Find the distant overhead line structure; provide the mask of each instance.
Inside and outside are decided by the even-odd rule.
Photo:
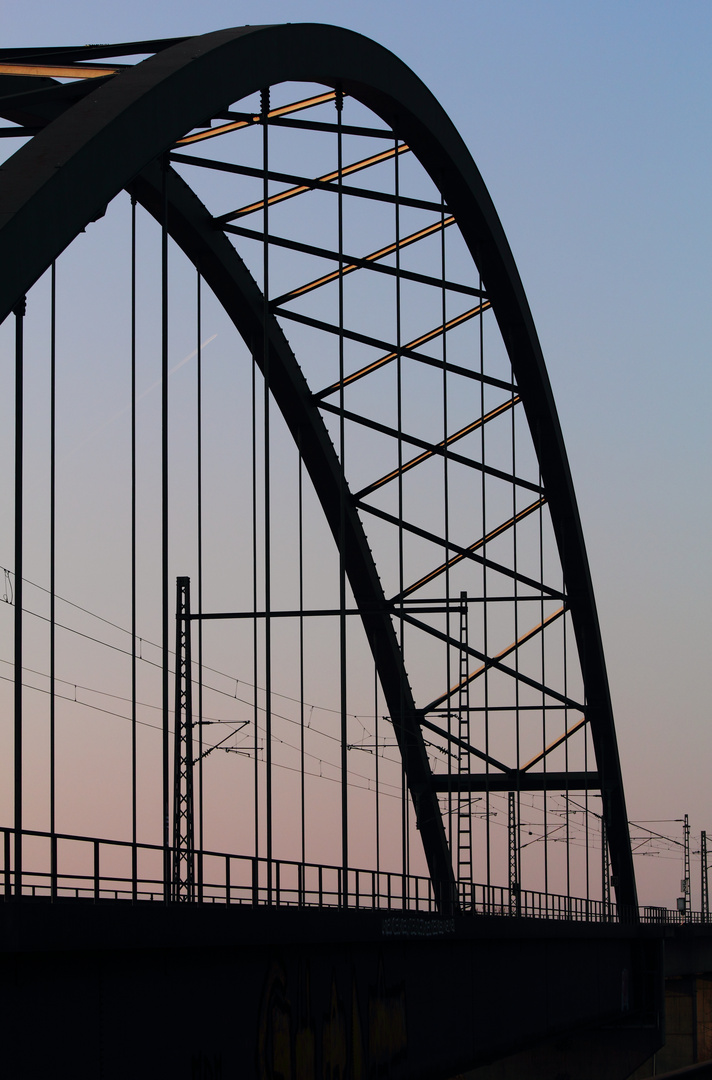
[[[538,338],[516,266],[489,194],[463,141],[431,93],[395,55],[354,33],[325,25],[239,27],[192,38],[68,49],[0,50],[0,112],[11,125],[1,135],[24,142],[0,172],[0,322],[14,312],[16,373],[14,626],[15,884],[22,891],[23,775],[23,549],[27,541],[24,512],[23,328],[27,293],[123,190],[132,198],[136,306],[135,205],[143,207],[160,228],[161,423],[160,576],[156,591],[162,638],[162,815],[165,896],[181,894],[181,882],[171,884],[170,642],[175,575],[169,549],[178,512],[170,504],[168,420],[169,246],[180,249],[239,332],[252,368],[252,549],[243,558],[253,606],[231,612],[230,603],[204,602],[202,552],[195,567],[191,625],[198,627],[202,665],[202,634],[210,617],[252,621],[254,649],[246,664],[254,672],[252,755],[255,855],[272,862],[276,843],[274,769],[276,679],[302,664],[293,695],[301,701],[301,861],[305,851],[304,665],[311,625],[326,617],[338,628],[333,675],[337,705],[339,858],[346,876],[357,831],[348,779],[354,742],[350,727],[366,678],[356,640],[368,643],[376,686],[368,788],[383,782],[384,747],[396,746],[403,778],[401,849],[404,880],[420,843],[434,892],[443,909],[470,904],[473,883],[500,877],[516,890],[530,871],[539,889],[572,893],[574,854],[585,849],[586,895],[599,888],[606,836],[618,905],[638,909],[616,736],[596,606],[568,461]],[[279,530],[271,403],[277,406],[299,461],[298,587],[283,598],[274,541]],[[338,553],[333,602],[306,603],[303,586],[309,544],[302,512],[302,470],[317,499]],[[198,848],[202,848],[204,791],[210,786],[201,717],[197,718],[192,765],[197,763]],[[136,558],[132,572],[133,682],[133,841],[137,831],[136,704]],[[289,662],[275,628],[284,618],[299,626],[299,648]],[[542,866],[526,871],[536,842]],[[201,709],[202,666],[192,702]],[[50,832],[57,826],[53,778]],[[383,858],[376,807],[377,859]]]

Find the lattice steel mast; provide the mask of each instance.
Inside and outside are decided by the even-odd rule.
[[[684,850],[684,873],[681,885],[683,896],[683,913],[685,921],[689,916],[691,906],[690,889],[691,880],[690,859],[690,834],[689,815],[685,813],[684,818],[683,834]]]
[[[171,899],[175,901],[192,901],[195,895],[193,768],[193,737],[192,704],[190,603],[190,578],[178,576],[176,591],[176,655],[174,721],[174,789]]]
[[[519,914],[520,908],[519,855],[519,834],[517,818],[517,793],[509,790],[508,797],[508,840],[509,862],[509,900],[510,914]]]
[[[708,873],[707,850],[707,835],[704,829],[701,833],[701,908],[702,918],[704,922],[709,921],[709,896]]]
[[[603,915],[604,919],[608,918],[611,908],[611,898],[610,887],[611,883],[610,860],[608,844],[606,820],[603,814],[601,820],[602,869],[602,889],[601,893],[603,908]]]
[[[458,775],[466,774],[470,772],[469,753],[464,747],[470,745],[470,713],[468,639],[469,635],[467,593],[463,591],[460,595],[460,638],[458,704],[458,746],[457,767]],[[460,889],[461,902],[467,907],[471,902],[473,874],[472,857],[472,794],[458,788],[457,799],[457,878]]]

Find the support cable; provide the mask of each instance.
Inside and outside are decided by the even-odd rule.
[[[300,796],[301,818],[301,873],[303,874],[306,861],[305,783],[305,700],[304,643],[304,546],[303,519],[303,464],[301,452],[301,432],[298,432],[297,439],[298,461],[298,575],[299,605],[299,671],[300,689],[299,693],[300,727]]]
[[[515,733],[517,781],[515,814],[513,826],[514,832],[513,840],[517,882],[521,888],[521,873],[520,836],[519,823],[521,818],[521,736],[520,691],[520,668],[519,649],[514,649],[515,702]],[[517,513],[517,488],[512,484],[512,529],[513,569],[514,641],[519,642],[519,609],[518,596],[519,592],[517,576],[518,564]],[[511,407],[511,438],[512,474],[516,476],[517,456],[516,427],[516,409]]]
[[[258,648],[259,644],[257,611],[258,607],[257,539],[257,363],[255,348],[252,353],[251,380],[251,455],[252,477],[251,497],[252,501],[252,562],[253,624],[253,720],[254,742],[254,854],[256,859],[260,857],[259,802],[259,736],[258,731],[259,709],[258,697],[259,689]]]
[[[564,771],[568,777],[569,771],[569,713],[567,701],[568,697],[568,648],[567,619],[565,614],[563,622],[563,681],[564,703],[564,729],[565,739],[564,744],[565,752]],[[566,896],[570,895],[571,884],[570,851],[570,816],[567,811],[565,819],[565,857],[566,879]],[[566,804],[568,810],[568,787],[565,792]],[[562,591],[565,587],[565,583],[562,579]],[[605,805],[602,813],[605,818]]]
[[[15,897],[18,901],[22,895],[23,754],[23,704],[22,681],[23,653],[23,473],[24,451],[24,319],[26,311],[26,300],[24,296],[14,310],[15,318],[15,485],[14,489],[15,515],[14,543],[15,571],[14,656],[15,671],[14,692],[14,840],[15,872],[14,885]]]
[[[132,828],[132,902],[137,901],[137,584],[137,493],[136,489],[137,471],[136,422],[137,386],[136,355],[136,336],[137,322],[136,317],[137,287],[136,272],[137,268],[136,249],[136,198],[131,196],[131,315],[131,524],[131,725],[131,806]]]
[[[396,332],[395,337],[397,406],[398,516],[398,555],[399,595],[403,593],[404,583],[403,478],[403,414],[402,331],[401,288],[400,170],[399,138],[394,124],[395,143],[394,148],[394,195],[395,239]],[[408,837],[408,762],[409,738],[405,732],[402,741],[402,809],[401,832],[403,888],[403,903],[405,907],[409,864]],[[402,618],[399,623],[399,645],[401,655],[405,661],[405,625]],[[399,723],[403,726],[404,698],[404,689],[401,682],[399,706]]]
[[[53,260],[51,269],[50,350],[50,590],[50,782],[50,831],[53,838],[56,832],[56,714],[55,703],[56,657],[55,651],[56,639],[56,443],[56,265]],[[51,869],[52,899],[56,897],[56,885],[55,844],[52,840],[52,865]]]
[[[197,598],[198,613],[202,616],[203,608],[203,512],[202,489],[203,474],[202,469],[202,311],[201,274],[198,270],[196,286],[196,320],[197,444]],[[199,848],[197,872],[198,901],[202,901],[203,897],[204,807],[203,761],[204,757],[203,726],[203,621],[199,618],[198,625],[198,807],[198,840]]]
[[[444,328],[442,337],[443,448],[443,492],[444,536],[445,550],[449,551],[450,527],[449,500],[449,445],[447,339],[447,333]],[[441,324],[443,328],[447,327],[447,295],[445,286],[446,272],[445,202],[441,194],[440,235],[441,286]],[[445,566],[445,583],[446,633],[448,638],[452,637],[451,630],[451,582],[451,560],[447,559]],[[446,723],[448,738],[448,774],[452,776],[452,700],[448,696],[447,703]],[[450,786],[447,795],[447,812],[448,844],[452,861],[453,843],[453,794]],[[446,686],[452,686],[452,649],[447,645],[446,652]],[[399,593],[403,599],[408,591],[400,582]]]
[[[344,396],[345,392],[344,321],[344,221],[342,184],[343,170],[343,91],[337,87],[335,102],[337,117],[337,170],[336,177],[338,185],[337,204],[338,240],[338,348],[340,417],[339,422],[340,483],[339,488],[340,513],[339,540],[339,617],[341,744],[341,843],[342,865],[342,902],[344,907],[348,906],[348,752],[347,697],[346,606],[346,572],[345,551],[346,521]]]
[[[168,201],[167,183],[168,161],[164,156],[162,172],[161,294],[161,498],[162,658],[162,690],[163,724],[162,759],[163,787],[162,797],[163,809],[163,866],[164,902],[168,903],[170,899],[169,807],[170,803],[169,776],[169,622],[168,500],[169,496],[168,477],[168,382],[169,378],[168,351]]]
[[[488,611],[487,515],[486,486],[486,475],[484,470],[481,474],[481,522],[483,541],[482,547],[483,647],[485,654],[489,656]],[[485,774],[489,778],[490,768],[490,713],[489,690],[489,667],[484,671],[484,689],[483,693],[484,715],[484,733],[486,761],[485,766]],[[487,896],[490,897],[491,879],[491,797],[489,787],[485,790],[486,874]],[[484,349],[484,313],[481,312],[478,325],[479,337],[480,397],[480,415],[485,416]],[[481,458],[483,465],[486,460],[486,434],[484,423],[481,428]],[[480,273],[478,285],[482,290],[482,278]]]
[[[544,874],[544,891],[548,896],[549,866],[549,849],[548,820],[547,816],[548,806],[546,783],[546,778],[548,766],[547,748],[548,744],[547,733],[547,704],[546,695],[543,690],[541,695],[542,709],[542,766],[544,775],[543,826],[544,841],[543,848]],[[543,504],[541,504],[538,513],[539,571],[541,583],[544,583],[544,553],[543,530]],[[545,635],[542,630],[541,639],[541,685],[546,686],[546,664]],[[542,587],[540,594],[540,624],[544,627],[544,592]],[[539,469],[539,482],[543,487],[543,479]],[[537,428],[537,441],[539,441],[539,433]]]
[[[379,731],[378,720],[379,716],[378,703],[378,678],[377,643],[374,643],[374,733],[375,755],[375,819],[376,841],[376,869],[377,881],[380,886],[380,799],[379,776]]]
[[[269,305],[269,180],[268,176],[269,160],[269,103],[270,91],[268,87],[261,92],[261,109],[263,133],[262,143],[263,195],[263,362],[264,382],[263,386],[264,486],[264,600],[265,609],[264,632],[265,666],[265,698],[266,826],[267,890],[268,905],[272,903],[272,869],[273,847],[272,806],[272,727],[271,678],[271,530],[270,497],[270,354],[269,331],[270,314]]]

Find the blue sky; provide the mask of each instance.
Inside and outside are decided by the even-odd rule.
[[[340,24],[370,36],[397,53],[431,87],[467,142],[493,197],[523,278],[548,364],[579,497],[606,648],[631,817],[678,818],[689,811],[694,831],[712,826],[708,776],[712,736],[708,688],[712,634],[709,539],[712,524],[710,454],[712,227],[710,204],[712,91],[709,63],[712,44],[712,10],[707,2],[663,3],[658,0],[443,2],[273,2],[231,5],[220,0],[112,4],[35,2],[0,7],[2,46],[91,43],[199,33],[245,22],[315,21]]]

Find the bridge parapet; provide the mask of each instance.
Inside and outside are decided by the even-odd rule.
[[[638,928],[616,924],[458,915],[448,918],[429,913],[214,904],[176,904],[69,901],[54,904],[28,900],[0,905],[0,1004],[6,1021],[5,1062],[9,1074],[115,1078],[253,1076],[260,1079],[387,1076],[395,1080],[442,1080],[549,1039],[595,1037],[610,1050],[606,1080],[622,1080],[661,1043],[662,941],[659,930],[643,941]],[[189,1028],[175,1008],[176,987],[188,988],[191,1003]],[[71,1063],[72,1073],[49,1069],[58,1062]]]
[[[682,912],[657,906],[644,906],[635,911],[611,902],[505,886],[470,883],[450,897],[436,896],[431,878],[391,871],[348,867],[345,876],[343,866],[266,858],[207,850],[195,852],[195,887],[190,897],[174,900],[162,875],[164,848],[160,845],[23,829],[25,860],[20,883],[16,877],[13,856],[15,831],[0,827],[0,848],[3,854],[0,883],[4,900],[37,899],[159,903],[324,908],[422,913],[426,915],[451,914],[504,917],[584,923],[639,923],[656,926],[705,925],[708,921],[704,912]]]

